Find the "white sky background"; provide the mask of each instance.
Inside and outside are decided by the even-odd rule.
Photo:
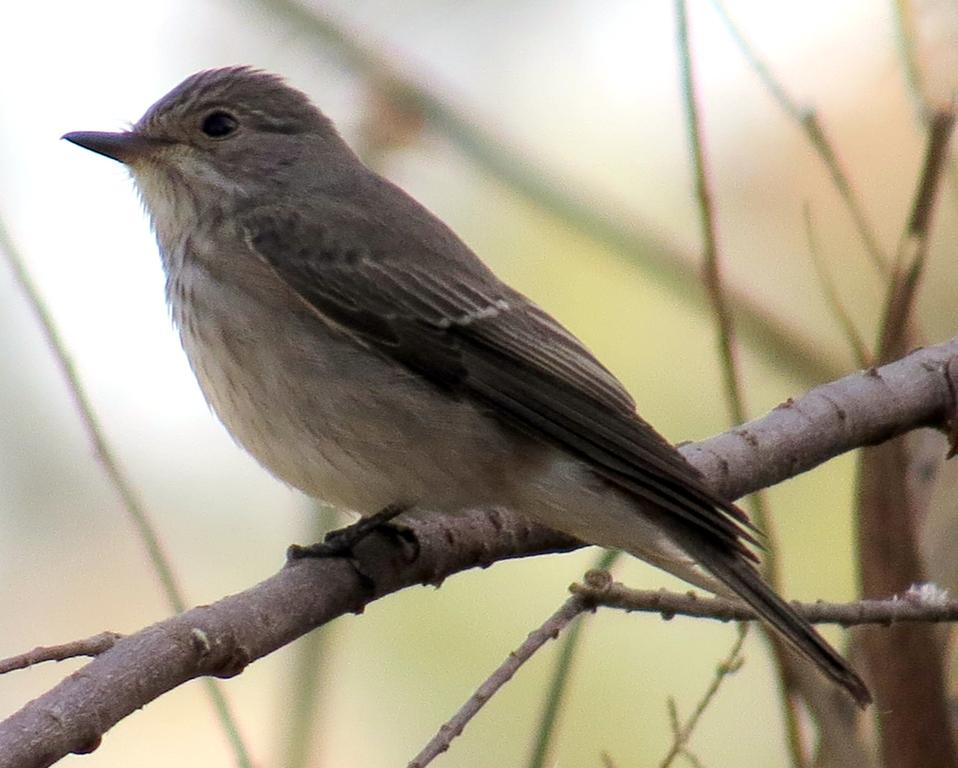
[[[308,517],[301,502],[236,449],[206,408],[168,320],[155,244],[127,174],[120,165],[58,139],[69,130],[121,130],[187,75],[207,67],[247,63],[278,72],[314,97],[349,139],[356,137],[366,102],[362,85],[330,55],[249,0],[0,3],[0,211],[54,317],[106,429],[172,545],[193,601],[214,599],[271,572]],[[319,3],[468,112],[546,164],[693,252],[698,244],[677,82],[672,3],[665,0],[340,2]],[[0,612],[9,611],[20,593],[39,593],[37,615],[9,626],[0,655],[108,629],[130,630],[145,622],[139,614],[122,614],[117,626],[114,607],[92,606],[82,632],[61,604],[88,605],[91,583],[104,585],[104,601],[127,585],[150,621],[165,613],[148,567],[111,494],[101,483],[62,387],[4,265],[0,267],[0,370],[23,384],[14,407],[0,401]],[[770,59],[797,98],[820,107],[861,180],[881,233],[894,243],[921,152],[893,43],[890,2],[816,0],[800,3],[729,2],[731,12]],[[706,2],[692,0],[690,9],[710,154],[716,168],[741,174],[720,198],[721,212],[764,205],[794,215],[802,199],[785,198],[787,184],[750,189],[761,162],[793,163],[795,155],[762,143],[765,130],[785,123],[758,86]],[[392,157],[386,171],[479,248],[488,237],[479,205],[496,204],[468,187],[476,172],[450,146],[428,133],[426,145]],[[48,498],[25,510],[9,500],[22,484],[16,450],[39,454],[61,450],[63,464],[50,464]],[[196,764],[228,764],[214,724],[175,731]],[[762,217],[753,217],[748,232],[728,224],[722,231],[729,246],[772,252],[783,235]],[[777,280],[754,283],[786,303],[795,284],[817,291],[807,263],[781,264]],[[75,764],[91,767],[123,764],[124,744],[137,745],[137,725],[109,734],[101,751]],[[225,529],[252,544],[238,559],[226,551],[203,549]],[[0,717],[30,697],[0,678]],[[262,735],[257,713],[273,702],[243,701],[250,732]],[[83,541],[86,514],[96,537],[113,525],[116,541]],[[564,577],[542,576],[562,586],[582,571],[573,563]],[[904,157],[884,178],[883,162],[898,152]],[[824,223],[845,214],[834,204],[821,213]],[[73,541],[84,545],[63,553],[53,544]],[[155,765],[170,764],[169,753],[157,750]],[[953,282],[928,288],[953,296]],[[397,670],[396,697],[409,689]],[[500,253],[499,272],[516,268]],[[195,710],[207,713],[206,702],[196,693]],[[275,523],[264,523],[261,510],[271,508]],[[230,685],[240,692],[254,672]],[[868,120],[877,109],[883,134]],[[57,559],[47,568],[42,559],[55,550]],[[534,620],[516,616],[526,632]],[[652,393],[651,410],[665,407]],[[482,574],[494,584],[498,568]],[[893,106],[872,98],[885,92]],[[131,584],[112,585],[112,573]],[[164,711],[162,701],[142,714]],[[477,662],[473,678],[489,667]],[[793,145],[802,141],[786,126]],[[650,358],[665,359],[654,346]]]

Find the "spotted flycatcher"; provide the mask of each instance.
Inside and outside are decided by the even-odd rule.
[[[590,543],[626,551],[693,583],[737,594],[793,646],[864,705],[871,699],[862,681],[816,631],[769,587],[755,570],[750,524],[741,509],[712,492],[698,472],[636,412],[633,400],[616,378],[563,326],[524,296],[499,280],[447,226],[404,192],[363,165],[310,100],[275,76],[244,67],[196,73],[160,100],[127,133],[68,133],[69,141],[127,164],[151,217],[166,273],[166,293],[181,340],[205,397],[237,442],[282,481],[329,503],[367,517],[385,509],[421,509],[450,514],[483,505],[500,505]]]

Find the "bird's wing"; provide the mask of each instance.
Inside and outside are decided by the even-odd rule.
[[[619,382],[560,324],[519,293],[500,282],[458,240],[454,243],[466,260],[453,260],[421,243],[421,258],[396,259],[389,251],[412,247],[398,235],[376,234],[376,223],[356,212],[324,210],[322,218],[289,206],[276,205],[252,209],[239,220],[248,246],[315,312],[369,347],[409,368],[443,390],[472,398],[515,427],[558,446],[588,463],[601,475],[631,493],[684,520],[709,538],[753,558],[742,539],[755,543],[747,518],[737,507],[711,493],[696,470],[636,412],[633,401]]]

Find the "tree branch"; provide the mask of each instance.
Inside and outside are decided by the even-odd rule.
[[[587,573],[583,583],[570,585],[572,595],[487,677],[459,710],[441,728],[406,768],[423,768],[448,749],[452,741],[491,699],[549,640],[557,638],[580,614],[604,607],[621,609],[630,612],[658,613],[667,621],[678,615],[718,620],[748,622],[759,618],[754,610],[740,601],[714,597],[700,597],[693,593],[680,594],[663,590],[636,590],[615,582],[606,570],[592,570]],[[832,623],[847,627],[865,624],[891,625],[906,622],[940,623],[958,621],[958,600],[951,600],[945,591],[931,585],[916,585],[901,597],[846,603],[793,603],[794,607],[812,623]],[[674,743],[661,765],[670,765],[678,754],[682,753],[698,721],[717,692],[725,676],[737,670],[742,660],[740,654],[745,635],[744,628],[724,661],[720,663],[712,682],[684,725],[679,725],[677,715],[673,719]]]
[[[958,401],[958,341],[958,337],[942,344],[918,350],[893,363],[853,374],[816,388],[797,400],[789,399],[764,416],[702,442],[683,446],[680,450],[709,480],[716,491],[725,497],[735,499],[757,489],[771,486],[809,470],[831,458],[858,447],[878,444],[895,436],[919,427],[953,428]]]
[[[574,594],[548,619],[528,636],[524,642],[514,651],[510,652],[507,658],[479,687],[459,710],[441,727],[437,733],[406,767],[409,768],[423,768],[448,749],[452,740],[461,734],[467,724],[500,688],[513,677],[522,665],[550,640],[554,639],[582,613],[591,609],[591,600]]]
[[[792,602],[792,606],[812,624],[837,624],[844,627],[872,624],[886,626],[907,622],[937,623],[958,621],[958,600],[950,599],[945,591],[925,585],[918,585],[901,596],[880,600],[863,600],[847,603],[832,603],[821,601],[810,603]],[[604,584],[593,576],[585,584],[572,584],[571,591],[585,600],[588,606],[616,608],[632,612],[658,613],[667,620],[680,616],[724,621],[751,621],[757,619],[756,611],[739,601],[717,597],[702,597],[692,593],[679,594],[662,590],[637,590],[609,580]]]
[[[356,546],[355,559],[300,560],[246,591],[191,610],[123,638],[77,672],[0,724],[0,768],[43,768],[67,754],[92,751],[107,730],[129,714],[181,683],[205,675],[228,677],[239,673],[248,663],[274,651],[312,629],[346,613],[361,611],[370,601],[415,584],[437,584],[452,573],[504,559],[574,549],[580,543],[524,521],[505,511],[475,510],[456,517],[435,517],[411,523],[419,545],[414,551],[398,546],[393,538],[376,532]],[[819,388],[730,433],[682,449],[718,490],[731,498],[790,477],[858,445],[872,444],[920,426],[945,426],[953,419],[958,365],[958,338],[944,344],[918,351],[881,369],[858,373]]]
[[[93,636],[86,638],[52,646],[40,646],[26,653],[0,660],[0,675],[13,671],[25,669],[38,664],[50,661],[60,661],[83,656],[96,657],[112,647],[123,636],[115,632],[105,631]]]

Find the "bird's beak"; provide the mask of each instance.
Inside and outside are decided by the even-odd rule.
[[[102,132],[80,131],[65,134],[62,138],[82,147],[125,164],[133,164],[152,155],[167,142],[158,139],[147,137],[133,131],[113,133],[109,132]]]

